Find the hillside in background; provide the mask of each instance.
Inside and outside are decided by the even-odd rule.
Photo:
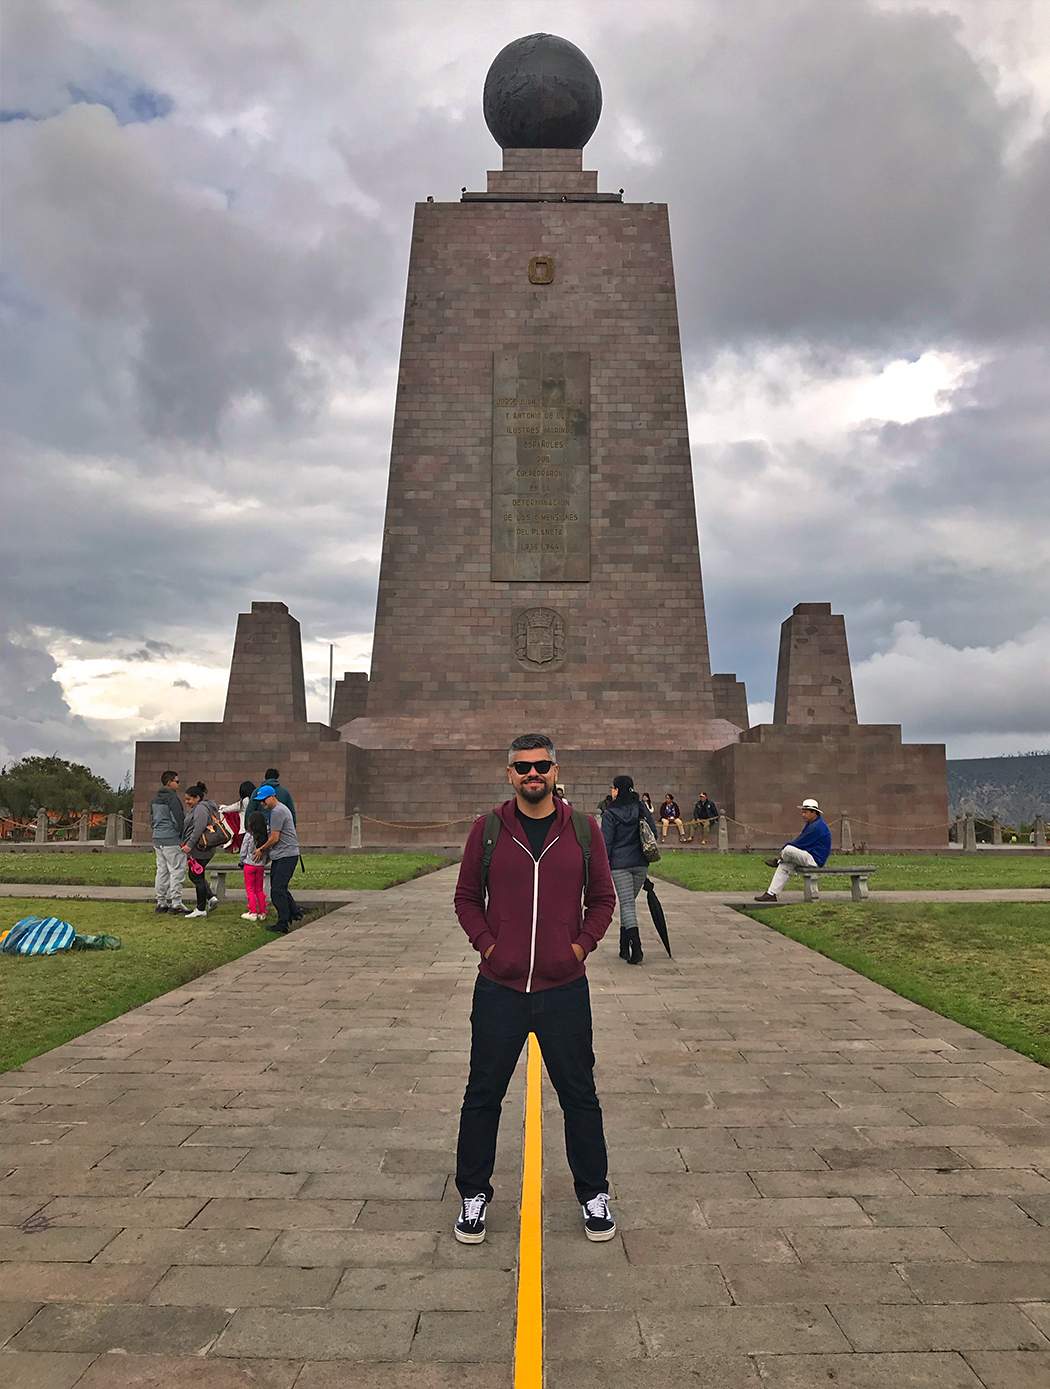
[[[1017,825],[1022,821],[1030,823],[1037,813],[1050,819],[1050,752],[1008,757],[982,758],[948,761],[947,770],[949,811],[953,818],[962,811],[963,802],[972,801],[977,815],[986,819],[997,814],[1003,823]]]

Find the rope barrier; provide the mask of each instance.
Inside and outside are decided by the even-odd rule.
[[[741,822],[725,813],[725,821],[755,833],[779,836],[786,832],[782,829],[756,826],[747,822]],[[892,825],[882,824],[865,820],[860,817],[846,813],[845,818],[849,819],[851,824],[860,824],[872,828],[880,828],[892,831],[899,832],[901,828],[900,824]],[[950,829],[955,822],[950,820],[936,824],[921,826],[907,826],[908,831]],[[836,814],[832,813],[832,820],[842,818],[842,813]],[[827,816],[824,821],[828,823]]]
[[[465,816],[451,821],[432,824],[406,824],[383,821],[357,811],[363,821],[388,827],[412,830],[425,830],[449,827],[453,825],[475,820],[478,816],[474,815]]]

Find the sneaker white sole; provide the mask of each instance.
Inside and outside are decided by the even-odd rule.
[[[454,1234],[457,1241],[464,1244],[474,1245],[479,1244],[485,1240],[485,1230],[478,1234],[471,1234],[463,1232],[454,1227]]]
[[[606,1242],[614,1238],[616,1231],[615,1224],[609,1231],[592,1231],[585,1226],[584,1231],[588,1240],[592,1242]]]

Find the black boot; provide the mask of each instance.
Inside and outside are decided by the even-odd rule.
[[[632,928],[628,933],[628,938],[629,952],[628,963],[634,965],[641,965],[644,959],[638,928]]]
[[[619,957],[626,961],[629,959],[630,952],[629,933],[621,926],[619,934]]]

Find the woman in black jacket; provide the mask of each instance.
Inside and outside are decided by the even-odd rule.
[[[648,874],[648,864],[641,850],[639,823],[643,815],[655,837],[656,829],[652,815],[634,790],[633,778],[627,775],[614,777],[612,788],[612,801],[602,816],[601,826],[620,909],[620,957],[631,964],[641,965],[643,958],[635,902]]]

